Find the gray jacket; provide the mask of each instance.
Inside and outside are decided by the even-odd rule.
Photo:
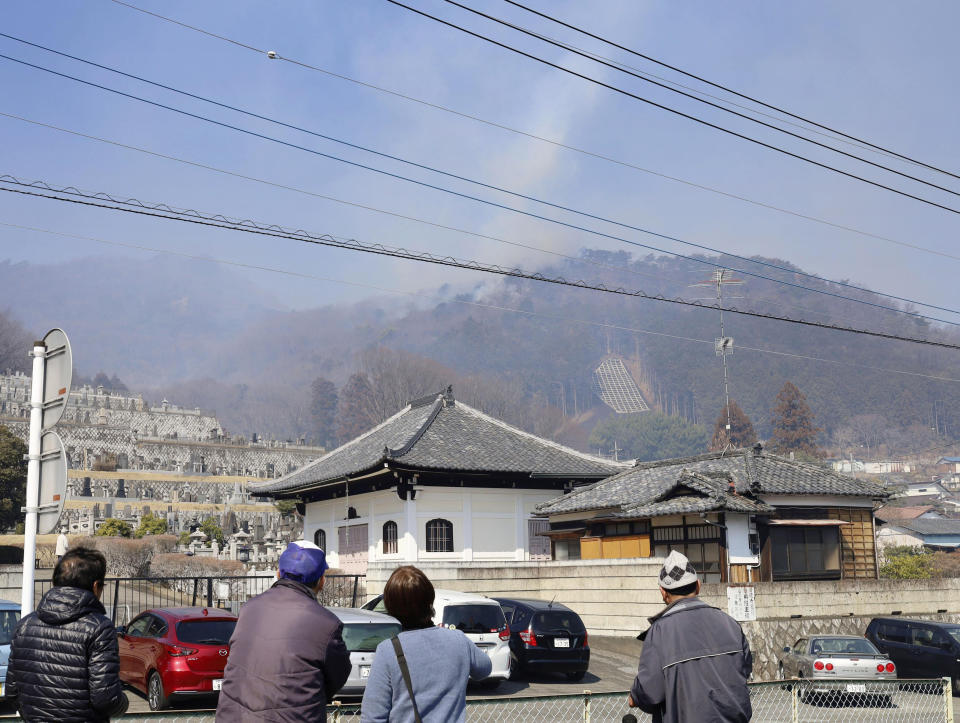
[[[350,658],[342,637],[342,625],[337,617],[320,605],[311,590],[303,584],[285,579],[277,582],[267,591],[244,604],[230,642],[231,647],[215,719],[224,723],[326,721],[325,708],[330,699],[345,683],[351,670]]]
[[[745,723],[751,719],[752,711],[746,682],[752,671],[752,657],[748,643],[739,624],[724,612],[694,597],[675,601],[663,611],[650,619],[651,627],[639,637],[644,640],[636,678],[631,689],[631,696],[638,707],[653,716],[653,723]]]

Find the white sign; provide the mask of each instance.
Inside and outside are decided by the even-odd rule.
[[[736,620],[741,622],[746,621],[756,621],[755,590],[753,586],[727,586],[728,606],[728,613]]]

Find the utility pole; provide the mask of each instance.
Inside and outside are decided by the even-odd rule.
[[[721,357],[723,372],[723,384],[725,407],[727,419],[725,427],[728,434],[728,441],[731,428],[731,422],[727,355],[733,353],[734,345],[734,339],[725,335],[723,308],[723,290],[725,286],[743,285],[743,281],[732,276],[732,272],[721,268],[714,271],[709,280],[693,285],[699,287],[710,287],[715,288],[715,296],[719,311],[720,337],[715,340],[715,354]],[[744,298],[742,297],[727,297],[731,298]]]
[[[614,456],[614,461],[619,461],[618,455],[620,451],[623,451],[622,448],[619,448],[617,440],[615,440],[613,448],[611,451]]]

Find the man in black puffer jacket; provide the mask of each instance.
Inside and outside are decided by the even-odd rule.
[[[44,595],[36,612],[21,619],[13,637],[6,682],[7,695],[16,702],[22,718],[27,721],[56,721],[60,723],[101,722],[126,712],[128,702],[119,679],[118,647],[115,628],[99,599],[102,594],[106,570],[106,560],[100,551],[84,548],[74,548],[66,553],[56,565],[53,577],[53,588]]]

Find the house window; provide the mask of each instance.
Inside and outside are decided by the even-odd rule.
[[[314,543],[323,550],[326,551],[326,535],[324,529],[317,529],[314,534]]]
[[[428,522],[426,526],[426,552],[453,552],[453,525],[450,521],[443,519],[433,519]]]
[[[777,527],[770,530],[773,574],[774,580],[806,579],[831,579],[840,577],[840,549],[838,527]]]
[[[556,540],[554,544],[554,559],[559,560],[577,560],[581,559],[580,538],[574,538],[572,539],[564,539]]]
[[[398,551],[398,528],[396,522],[392,521],[384,523],[382,532],[383,546],[383,554],[396,554]]]

